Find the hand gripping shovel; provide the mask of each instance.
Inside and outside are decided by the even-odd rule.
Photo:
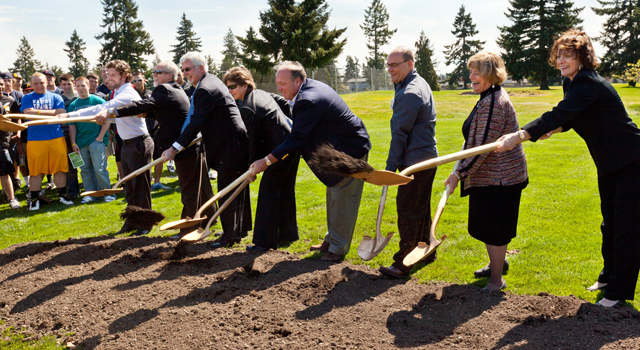
[[[416,172],[432,168],[437,166],[489,152],[493,151],[499,147],[502,142],[496,141],[496,142],[461,151],[447,155],[435,158],[411,166],[399,173],[405,177]],[[387,237],[382,236],[380,229],[386,198],[386,188],[384,188],[379,207],[376,226],[376,236],[373,238],[365,235],[358,248],[358,253],[361,258],[366,261],[372,259],[380,253],[386,246],[394,233],[390,233]]]
[[[198,228],[197,230],[190,233],[181,238],[181,243],[182,241],[189,242],[195,242],[203,239],[207,237],[213,233],[210,229],[211,225],[230,204],[243,190],[249,183],[248,176],[250,176],[252,169],[248,169],[250,170],[234,181],[235,182],[240,180],[244,181],[237,188],[234,192],[223,204],[216,212],[209,221],[204,230],[202,228]],[[225,190],[234,184],[232,182]],[[221,191],[219,194],[223,192]]]
[[[162,164],[166,159],[162,156],[161,157],[150,163],[140,168],[126,176],[119,181],[110,189],[106,189],[95,191],[90,191],[82,192],[80,196],[100,197],[108,195],[116,194],[121,192],[125,189],[119,187],[125,182],[143,173],[158,164]],[[187,147],[183,148],[183,150],[187,148],[200,141],[202,137],[198,137],[191,142]],[[67,118],[70,119],[75,119],[73,118]],[[179,151],[175,153],[179,153]]]
[[[46,119],[32,121],[21,124],[14,123],[8,120],[0,119],[0,130],[7,131],[13,131],[11,132],[26,130],[28,126],[43,125],[57,124],[61,124],[79,122],[96,122],[93,120],[94,116],[85,116],[87,117],[63,118],[44,118]],[[31,115],[27,118],[31,119]]]
[[[210,206],[221,198],[227,194],[245,180],[251,175],[252,169],[249,169],[242,175],[222,190],[215,195],[201,206],[196,213],[194,218],[190,218],[188,217],[184,219],[171,222],[165,224],[160,227],[159,230],[179,229],[194,226],[199,224],[208,218],[205,216],[201,217],[202,213]],[[221,211],[219,209],[216,214]]]

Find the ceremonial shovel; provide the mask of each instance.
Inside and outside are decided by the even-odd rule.
[[[119,181],[110,189],[106,189],[95,191],[88,191],[81,193],[81,196],[100,197],[119,193],[123,191],[123,188],[119,188],[121,184],[143,173],[158,164],[162,164],[165,160],[165,157],[161,156],[161,157],[150,163],[140,168],[123,178]],[[191,142],[187,147],[183,148],[183,150],[191,146],[200,141],[202,137],[198,137]],[[176,154],[180,152],[179,150]]]
[[[4,119],[0,119],[0,130],[7,131],[13,131],[11,132],[26,130],[28,126],[44,125],[57,124],[61,124],[79,122],[97,122],[93,120],[94,116],[85,116],[87,117],[63,118],[46,118],[42,120],[31,121],[23,124],[18,124]]]
[[[201,206],[196,213],[194,218],[186,217],[188,218],[167,223],[163,225],[158,229],[161,231],[171,229],[179,229],[193,226],[199,224],[207,219],[206,215],[201,217],[202,213],[211,205],[227,194],[245,180],[251,175],[252,169],[249,169],[242,175],[215,195]],[[220,209],[215,213],[219,215]],[[228,206],[228,201],[224,203]],[[241,187],[247,186],[243,184]]]
[[[59,119],[55,116],[47,116],[39,115],[19,114],[8,114],[3,116],[8,119],[19,119],[23,120],[27,119],[34,120],[44,120]]]
[[[373,238],[369,236],[365,235],[362,240],[358,248],[358,255],[365,261],[373,259],[376,256],[384,249],[392,237],[394,233],[389,233],[386,237],[381,234],[380,229],[387,193],[387,186],[385,186],[380,201],[376,226],[376,234]],[[496,141],[496,142],[461,151],[451,154],[435,158],[410,166],[400,173],[400,175],[407,176],[413,173],[424,170],[455,161],[493,151],[499,147],[502,142]]]
[[[225,190],[230,187],[235,183],[243,179],[242,183],[234,192],[223,204],[216,212],[209,221],[205,229],[199,228],[197,230],[190,233],[181,238],[181,241],[192,242],[198,241],[203,239],[214,233],[209,229],[212,224],[219,216],[242,191],[249,183],[248,176],[250,176],[252,169],[248,169],[250,170],[237,179],[230,185],[225,188]]]

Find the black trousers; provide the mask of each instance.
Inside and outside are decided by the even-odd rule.
[[[193,218],[200,206],[213,197],[213,193],[210,181],[208,175],[208,169],[203,159],[205,154],[199,153],[183,158],[175,159],[175,165],[181,191],[181,199],[183,206],[181,216],[182,220],[188,216]],[[211,218],[217,209],[217,205],[214,204],[205,209],[202,215]],[[188,233],[193,231],[194,227],[180,229],[180,233]],[[199,225],[204,228],[209,220],[206,220]],[[198,202],[198,194],[200,197]]]
[[[67,191],[67,195],[70,195],[78,197],[80,193],[79,183],[78,178],[78,169],[74,168],[69,157],[67,155],[68,167],[68,171],[66,174]],[[68,136],[66,136],[65,139],[67,146],[67,154],[74,152],[73,151],[71,145],[72,145]]]
[[[597,281],[603,283],[608,283],[604,297],[611,300],[633,300],[640,267],[640,180],[640,161],[636,161],[620,170],[598,177],[598,183],[601,201],[601,210],[603,217],[601,228],[603,237],[601,250],[604,261],[604,267]]]
[[[411,267],[404,266],[402,262],[407,255],[421,242],[429,243],[429,233],[431,222],[431,208],[430,206],[432,187],[436,172],[436,168],[421,171],[413,174],[414,180],[405,185],[399,186],[396,199],[398,219],[398,230],[400,237],[399,251],[393,257],[394,261],[393,266],[404,271]]]
[[[247,185],[241,194],[240,193],[220,215],[220,220],[222,225],[223,231],[222,239],[227,239],[240,240],[244,232],[250,231],[252,226],[250,197],[249,186]],[[209,164],[214,164],[214,168],[218,173],[218,191],[222,190],[248,170],[248,160],[242,156],[229,151],[223,151],[217,157],[223,161],[213,158],[207,159]],[[218,202],[220,206],[233,194],[234,190],[221,198]]]
[[[123,177],[150,163],[154,145],[150,136],[127,144],[123,144],[121,155],[121,159],[123,171],[122,177]],[[146,171],[141,174],[126,182],[125,186],[127,204],[137,206],[144,209],[152,209],[151,198],[151,176],[149,171]]]
[[[270,166],[263,174],[260,184],[253,237],[253,243],[261,247],[277,249],[279,243],[297,241],[299,237],[296,216],[295,185],[300,155],[292,153],[286,158]]]

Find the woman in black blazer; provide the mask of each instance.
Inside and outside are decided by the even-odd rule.
[[[573,129],[584,139],[597,168],[603,220],[601,225],[604,266],[596,283],[587,289],[594,291],[607,288],[602,299],[597,304],[608,308],[626,300],[633,300],[640,267],[640,173],[640,130],[629,117],[619,96],[611,84],[601,77],[595,70],[599,64],[590,39],[584,32],[573,29],[562,34],[555,42],[551,52],[550,64],[559,68],[565,78],[563,84],[564,98],[556,107],[523,127],[523,131],[505,135],[498,140],[504,141],[498,151],[508,150],[524,140],[536,141],[550,137],[552,133],[567,131]]]
[[[254,246],[248,246],[246,251],[255,252],[266,251],[270,249],[277,249],[278,245],[295,241],[299,238],[296,218],[295,183],[300,155],[296,153],[268,167],[261,179],[258,198],[253,237]],[[250,72],[246,68],[234,67],[225,73],[223,81],[236,101],[247,130],[249,141],[249,153],[250,163],[265,157],[274,149],[284,141],[291,131],[291,120],[287,117],[290,113],[288,102],[282,97],[257,89]]]

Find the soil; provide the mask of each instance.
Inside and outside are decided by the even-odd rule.
[[[534,296],[482,291],[476,286],[439,283],[420,284],[410,280],[390,280],[368,266],[318,261],[317,255],[305,260],[283,250],[251,255],[239,248],[211,250],[208,244],[181,245],[162,237],[117,238],[99,237],[42,243],[23,243],[0,251],[0,318],[33,339],[55,334],[61,343],[77,345],[85,349],[379,349],[406,348],[435,349],[640,349],[640,313],[628,307],[604,309],[572,296],[555,296],[544,293]]]

